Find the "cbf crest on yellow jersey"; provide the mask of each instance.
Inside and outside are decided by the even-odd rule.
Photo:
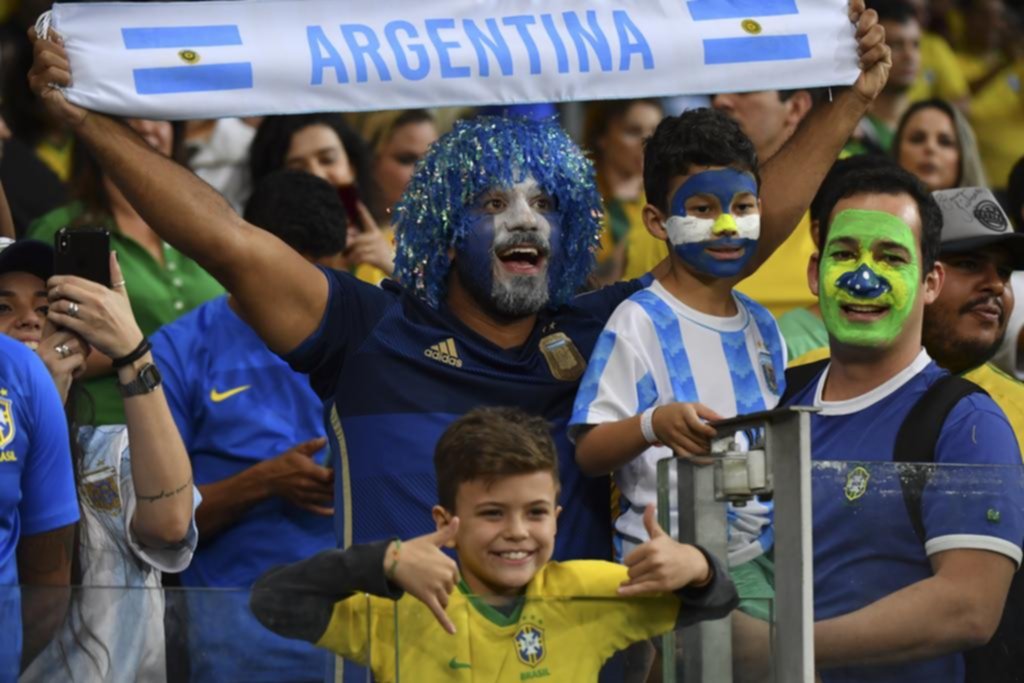
[[[453,681],[504,683],[531,681],[596,681],[603,662],[630,644],[674,629],[681,603],[672,593],[629,599],[617,598],[616,589],[628,576],[625,566],[597,560],[547,564],[528,585],[524,598],[504,612],[467,593],[463,584],[451,597],[447,612],[457,630],[453,636],[443,630],[427,607],[407,594],[397,601],[361,594],[336,603],[331,621],[318,645],[371,668],[378,683],[386,683],[402,679],[420,682]]]

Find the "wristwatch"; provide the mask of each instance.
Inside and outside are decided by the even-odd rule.
[[[154,363],[146,363],[140,368],[137,378],[126,384],[118,384],[121,394],[124,398],[150,393],[162,383],[162,376]]]

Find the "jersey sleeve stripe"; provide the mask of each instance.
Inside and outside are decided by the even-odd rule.
[[[926,541],[925,546],[925,552],[929,556],[948,550],[967,549],[985,550],[1004,555],[1012,559],[1019,569],[1022,561],[1022,550],[1020,546],[1005,539],[993,536],[973,534],[951,534],[933,538]]]
[[[637,412],[641,413],[657,403],[658,395],[655,381],[651,373],[647,372],[637,383],[636,388],[636,392],[638,400]]]
[[[617,339],[616,333],[606,328],[600,335],[590,358],[587,370],[579,387],[570,424],[575,425],[590,423],[588,418],[591,407],[597,398],[602,377],[612,355]]]

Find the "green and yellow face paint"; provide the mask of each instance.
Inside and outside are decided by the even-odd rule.
[[[819,274],[821,291],[820,304],[823,320],[831,336],[842,343],[857,346],[886,346],[892,344],[905,327],[920,288],[920,256],[914,235],[909,226],[892,214],[878,211],[848,209],[838,214],[832,222],[819,264]]]

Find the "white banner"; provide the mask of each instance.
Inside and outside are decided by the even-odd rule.
[[[109,113],[154,118],[204,118],[333,110],[350,111],[419,107],[527,103],[662,96],[852,84],[858,73],[854,29],[847,18],[847,0],[384,0],[377,2],[326,0],[245,0],[201,2],[56,4],[51,23],[65,38],[75,83],[67,92],[73,103]]]

